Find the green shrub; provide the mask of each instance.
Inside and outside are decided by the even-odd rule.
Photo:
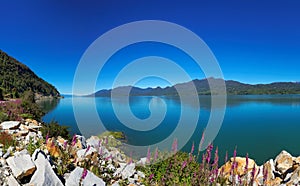
[[[67,126],[60,125],[59,123],[55,121],[51,121],[50,123],[46,123],[42,126],[41,131],[44,138],[48,135],[48,137],[55,137],[60,136],[64,138],[64,139],[71,140],[70,132],[69,131],[69,127]]]
[[[4,148],[4,151],[8,150],[6,149],[9,148],[11,146],[16,146],[16,142],[17,143],[13,137],[9,134],[6,132],[2,132],[4,131],[0,132],[0,143],[3,144]]]

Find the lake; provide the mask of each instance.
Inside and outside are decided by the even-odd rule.
[[[137,118],[147,120],[151,113],[149,108],[160,117],[162,112],[166,111],[161,121],[150,121],[153,122],[161,122],[155,127],[146,131],[135,130],[121,123],[114,112],[112,103],[119,109],[119,113],[126,117],[126,103],[122,98],[113,100],[107,97],[100,97],[96,98],[86,97],[73,97],[67,96],[55,102],[46,101],[39,103],[49,112],[43,117],[43,121],[48,122],[55,120],[61,124],[70,126],[72,133],[82,133],[87,137],[91,135],[97,135],[103,131],[97,122],[93,118],[96,116],[91,116],[92,103],[95,102],[97,112],[106,130],[121,131],[127,136],[126,143],[135,146],[148,146],[162,141],[172,133],[180,119],[180,114],[182,110],[187,110],[188,118],[195,114],[199,114],[199,119],[195,128],[192,134],[187,133],[193,125],[186,120],[185,129],[180,133],[183,135],[191,135],[191,137],[185,144],[181,150],[189,152],[193,142],[198,145],[209,118],[211,106],[209,96],[200,96],[200,112],[192,103],[180,104],[180,100],[176,97],[154,97],[148,96],[134,97],[130,97],[130,108],[132,112]],[[249,157],[253,159],[259,164],[271,158],[274,158],[282,149],[286,150],[295,156],[300,155],[300,138],[299,134],[300,130],[300,95],[245,95],[243,96],[228,96],[227,101],[227,105],[224,120],[218,134],[213,142],[214,146],[218,146],[220,158],[224,158],[226,150],[231,157],[235,148],[237,148],[237,155],[244,156],[249,152]],[[73,111],[73,103],[79,109],[81,116],[87,123],[77,125]],[[141,124],[132,122],[132,126]],[[178,142],[182,139],[178,136]]]

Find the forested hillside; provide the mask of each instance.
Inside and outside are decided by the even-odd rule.
[[[60,94],[56,88],[39,77],[25,65],[21,63],[1,50],[0,51],[0,88],[3,93],[6,97],[16,98],[21,96],[26,90],[30,90],[39,95],[44,96],[52,96],[56,97],[60,95]]]

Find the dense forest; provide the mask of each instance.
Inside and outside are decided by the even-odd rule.
[[[294,82],[279,82],[267,84],[258,84],[254,85],[241,83],[237,81],[227,80],[229,81],[225,81],[227,94],[232,95],[254,95],[269,94],[267,95],[276,94],[300,94],[300,83]],[[196,79],[189,82],[177,84],[176,85],[164,88],[159,87],[155,88],[148,88],[144,89],[130,86],[118,87],[114,89],[116,95],[124,95],[130,88],[130,96],[150,96],[171,95],[178,95],[176,88],[180,88],[186,92],[186,94],[192,91],[190,86],[192,82],[195,86],[199,95],[204,95],[217,94],[219,93],[211,93],[208,82],[208,79],[204,79],[200,80]],[[110,96],[112,90],[101,90],[88,96],[97,96],[101,97]],[[209,78],[210,82],[215,86],[221,85],[222,79]]]
[[[56,88],[39,77],[25,65],[21,63],[1,50],[0,51],[0,94],[1,92],[0,99],[2,94],[9,98],[17,98],[23,95],[25,91],[30,90],[36,94],[43,96],[51,96],[56,97],[60,95]]]

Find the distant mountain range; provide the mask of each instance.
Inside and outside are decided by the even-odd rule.
[[[242,83],[237,81],[229,80],[225,80],[227,94],[234,95],[246,95],[277,94],[300,94],[300,83],[292,82],[278,82],[267,84],[258,84],[254,85]],[[182,88],[186,94],[193,92],[190,89],[190,84],[193,82],[199,95],[210,95],[211,93],[208,83],[208,79],[204,79],[200,80],[196,79],[189,82],[177,84],[173,86],[163,88],[159,87],[155,88],[144,88],[146,89],[130,86],[124,86],[113,89],[114,93],[119,96],[124,96],[130,89],[130,96],[174,96],[178,95],[176,88]],[[107,97],[111,96],[112,89],[108,90],[100,90],[95,93],[87,96],[103,97]],[[219,85],[222,79],[209,78],[209,80],[214,84]]]
[[[22,95],[25,91],[30,90],[40,96],[52,96],[57,97],[61,95],[55,87],[39,77],[31,70],[25,65],[15,59],[4,52],[0,50],[0,88],[6,96],[11,97],[17,97]]]

